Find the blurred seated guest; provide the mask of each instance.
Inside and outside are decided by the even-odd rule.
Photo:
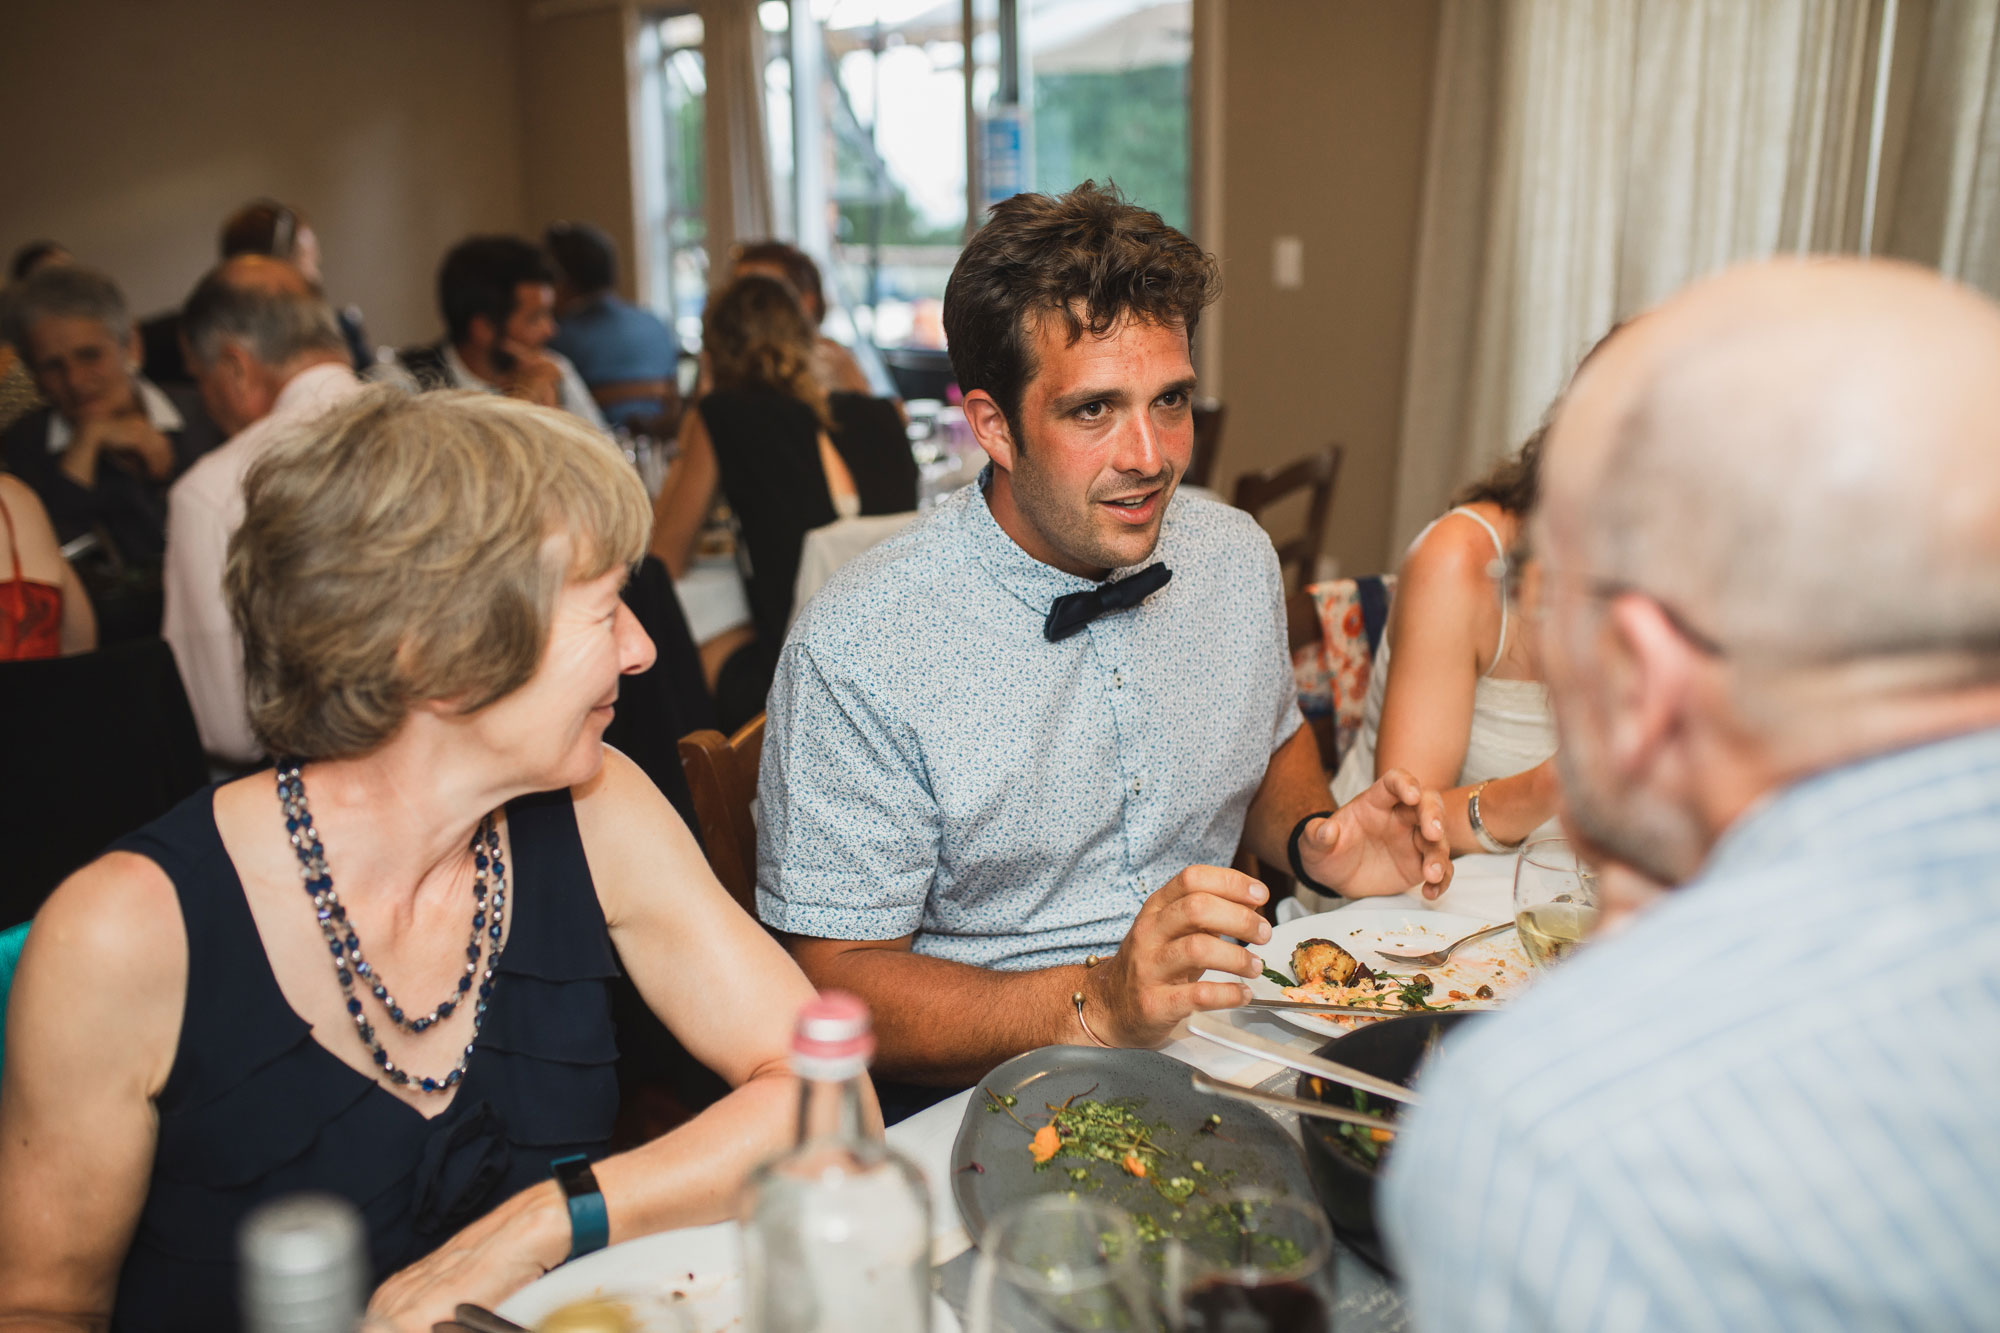
[[[803,251],[786,242],[774,239],[747,243],[736,248],[731,276],[758,274],[778,278],[790,284],[797,294],[814,334],[813,372],[827,393],[853,393],[871,397],[876,391],[850,349],[819,332],[827,313],[821,274],[817,263]]]
[[[19,282],[45,267],[75,263],[74,256],[63,244],[53,240],[41,239],[21,245],[10,259],[9,276],[10,282]]]
[[[46,406],[18,350],[0,332],[0,432],[30,412]],[[68,251],[58,243],[50,240],[38,240],[22,246],[14,253],[9,268],[9,281],[16,284],[42,267],[75,262]],[[0,328],[4,328],[4,316],[0,316]],[[5,301],[5,293],[0,293],[0,301]]]
[[[225,261],[240,255],[268,256],[289,263],[303,275],[316,294],[324,296],[320,242],[315,230],[302,212],[272,199],[259,199],[241,207],[224,221],[219,238],[219,258]],[[146,375],[159,383],[193,382],[197,375],[184,359],[180,331],[181,311],[172,311],[148,319],[140,325]],[[374,362],[358,307],[350,305],[335,313],[350,362],[357,373],[367,370]]]
[[[1541,656],[1561,731],[1566,821],[1596,852],[1673,888],[1611,937],[1590,942],[1511,1007],[1447,1043],[1389,1156],[1383,1214],[1417,1327],[1430,1330],[1969,1329],[1990,1325],[2000,1297],[2000,796],[2000,308],[1966,288],[1902,263],[1819,259],[1742,267],[1697,284],[1616,332],[1579,373],[1550,429],[1532,543],[1542,564]]]
[[[288,262],[304,276],[316,296],[325,299],[321,244],[317,233],[303,212],[275,200],[261,199],[245,205],[224,222],[220,240],[221,257],[226,260],[241,255],[265,255]],[[354,371],[361,374],[374,364],[375,352],[368,339],[359,306],[351,304],[332,308]]]
[[[1454,508],[1422,530],[1403,559],[1382,646],[1375,660],[1361,727],[1332,784],[1336,802],[1353,799],[1382,773],[1397,768],[1442,791],[1452,853],[1510,851],[1532,833],[1545,828],[1552,835],[1558,798],[1553,717],[1516,596],[1521,580],[1512,563],[1535,497],[1542,440],[1538,431],[1518,453],[1460,495]]]
[[[564,414],[480,394],[416,395],[383,388],[351,400],[273,446],[251,470],[225,583],[245,649],[252,729],[281,767],[203,791],[70,878],[40,911],[15,980],[0,1102],[0,1322],[42,1320],[120,1329],[236,1329],[235,1238],[244,1215],[264,1200],[310,1188],[346,1197],[362,1211],[376,1280],[373,1312],[399,1329],[427,1329],[463,1300],[492,1305],[571,1255],[655,1231],[725,1219],[748,1170],[789,1141],[798,1111],[785,1060],[792,1017],[813,992],[774,941],[727,897],[673,809],[629,762],[600,743],[624,675],[646,670],[654,651],[618,594],[650,523],[643,485],[608,440]],[[681,1042],[734,1089],[712,1109],[643,1148],[603,1158],[618,1103],[609,985],[622,969]],[[589,1154],[609,1233],[573,1224],[551,1160]]]
[[[16,478],[0,472],[0,522],[5,524],[9,562],[0,568],[0,661],[40,659],[88,651],[96,647],[96,626],[88,596],[70,565],[63,557],[45,511],[32,490]]]
[[[788,283],[754,273],[734,281],[712,299],[704,316],[704,343],[715,385],[683,419],[679,451],[656,502],[651,548],[677,579],[685,574],[718,491],[726,496],[749,557],[748,595],[755,640],[715,683],[724,720],[742,720],[758,712],[791,617],[793,592],[805,533],[860,510],[853,480],[832,440],[825,391],[812,372],[813,329]]]
[[[545,253],[532,243],[509,235],[471,237],[454,247],[443,260],[438,279],[439,306],[448,331],[436,344],[403,350],[399,355],[401,369],[420,389],[463,388],[501,394],[543,406],[562,408],[602,429],[605,420],[573,364],[548,345],[555,332],[555,273]]]
[[[907,417],[899,398],[875,396],[877,392],[849,349],[819,331],[827,314],[819,265],[803,251],[779,240],[753,242],[737,248],[732,275],[761,274],[790,283],[814,331],[813,373],[825,390],[836,444],[855,479],[863,514],[884,514],[911,511],[916,507],[919,472],[910,450]]]
[[[621,299],[616,293],[617,253],[609,235],[590,223],[565,221],[552,224],[544,233],[544,246],[555,264],[557,330],[549,345],[574,365],[610,424],[636,427],[679,414],[679,391],[676,379],[679,343],[660,317]]]
[[[243,517],[243,476],[281,435],[299,428],[361,389],[334,315],[302,272],[281,260],[247,254],[224,262],[198,283],[182,310],[180,333],[209,414],[231,439],[196,463],[170,490],[162,635],[173,649],[205,749],[215,760],[240,766],[263,758],[246,713],[241,646],[222,590],[229,540]]]
[[[1215,261],[1158,217],[1089,182],[1062,196],[1019,195],[998,205],[961,254],[947,287],[946,320],[970,426],[992,463],[980,482],[955,491],[909,528],[843,566],[799,614],[772,687],[759,789],[758,908],[817,985],[854,990],[874,1007],[883,1074],[930,1087],[904,1106],[972,1082],[1008,1058],[1048,1043],[1156,1047],[1192,1012],[1238,1006],[1261,966],[1238,941],[1268,940],[1265,887],[1226,867],[1241,845],[1347,896],[1441,889],[1451,875],[1437,795],[1394,773],[1336,812],[1291,676],[1279,565],[1268,537],[1245,512],[1176,490],[1192,451],[1192,332],[1216,285]]]
[[[106,642],[159,632],[159,570],[164,551],[167,487],[221,438],[191,389],[157,387],[136,370],[138,345],[124,299],[109,278],[73,264],[44,267],[11,290],[6,302],[7,339],[19,349],[50,407],[24,417],[0,436],[0,460],[37,492],[65,544],[90,532],[101,542],[100,562],[82,569],[96,601]]]

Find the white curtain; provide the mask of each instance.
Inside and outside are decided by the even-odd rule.
[[[2000,0],[1902,0],[1912,11],[1898,26],[1898,41],[1907,45],[1915,72],[1907,127],[1885,172],[1896,180],[1883,251],[1930,265],[2000,298]]]
[[[1445,506],[1450,493],[1526,438],[1585,351],[1615,321],[1656,302],[1694,277],[1740,259],[1784,252],[1853,250],[1860,240],[1885,15],[1891,0],[1445,0],[1423,206],[1394,531],[1398,546]],[[1994,89],[1996,0],[1903,0],[1896,41],[1926,43],[1921,93],[1902,88],[1907,133],[1884,149],[1895,198],[1879,197],[1875,215],[1894,219],[1899,253],[1948,255],[1969,280],[1998,264],[2000,167]],[[1904,147],[1936,138],[1951,141],[1934,162]],[[1914,86],[1919,62],[1909,57],[1899,67]],[[1917,195],[1942,201],[1929,213],[1915,205]],[[1967,126],[1983,108],[1985,130]]]
[[[740,240],[761,239],[775,234],[764,115],[763,58],[765,37],[757,15],[757,0],[701,0],[699,10],[703,23],[703,64],[706,81],[704,134],[707,249],[712,271],[721,271],[730,247]]]

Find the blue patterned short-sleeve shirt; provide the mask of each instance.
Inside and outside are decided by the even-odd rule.
[[[1171,501],[1154,557],[1173,569],[1172,580],[1135,609],[1105,615],[1063,642],[1046,642],[1042,628],[1054,598],[1096,585],[1035,560],[1003,532],[976,484],[946,497],[926,519],[846,565],[804,609],[785,646],[769,701],[759,789],[758,908],[763,921],[783,932],[837,940],[914,937],[915,952],[987,967],[1025,969],[1066,963],[1116,947],[1144,899],[1191,864],[1229,864],[1271,754],[1301,725],[1286,647],[1281,578],[1270,540],[1247,513],[1186,494]]]

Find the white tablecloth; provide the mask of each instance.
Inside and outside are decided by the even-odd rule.
[[[805,536],[795,583],[792,615],[794,620],[810,599],[840,567],[856,556],[905,528],[919,516],[915,510],[901,513],[847,518],[809,531]]]
[[[701,556],[674,585],[693,640],[698,646],[729,630],[749,623],[750,615],[744,583],[731,555]]]
[[[953,1144],[973,1091],[968,1089],[888,1129],[887,1141],[921,1168],[931,1191],[933,1227],[933,1265],[942,1264],[970,1249],[971,1241],[952,1195],[950,1161]],[[1513,856],[1470,856],[1459,859],[1454,886],[1435,902],[1427,902],[1416,892],[1397,899],[1360,900],[1378,906],[1389,900],[1404,904],[1412,913],[1430,910],[1460,913],[1496,921],[1511,920]],[[1166,1054],[1217,1077],[1253,1087],[1278,1074],[1283,1066],[1224,1048],[1186,1034],[1185,1029],[1162,1049]],[[629,1256],[632,1283],[639,1286],[652,1279],[653,1257],[665,1238],[648,1238],[611,1248],[592,1259],[596,1279],[614,1287],[620,1275],[618,1255]],[[1324,1042],[1324,1036],[1309,1034],[1262,1013],[1238,1013],[1230,1020],[1252,1033],[1294,1049],[1310,1050]],[[956,1321],[941,1304],[937,1309],[935,1333],[956,1333]]]

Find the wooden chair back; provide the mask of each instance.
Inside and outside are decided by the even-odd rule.
[[[1225,406],[1218,398],[1206,397],[1196,400],[1192,407],[1193,447],[1190,464],[1184,479],[1187,484],[1211,488],[1226,412]]]
[[[750,809],[756,797],[766,717],[761,712],[730,736],[714,730],[699,730],[681,738],[678,745],[707,859],[719,881],[744,910],[755,917],[756,832]]]
[[[1286,465],[1237,478],[1234,504],[1262,521],[1262,510],[1300,491],[1310,492],[1304,531],[1282,542],[1274,541],[1282,569],[1292,569],[1285,586],[1290,590],[1302,589],[1311,578],[1318,557],[1323,549],[1331,509],[1345,448],[1336,443]]]

